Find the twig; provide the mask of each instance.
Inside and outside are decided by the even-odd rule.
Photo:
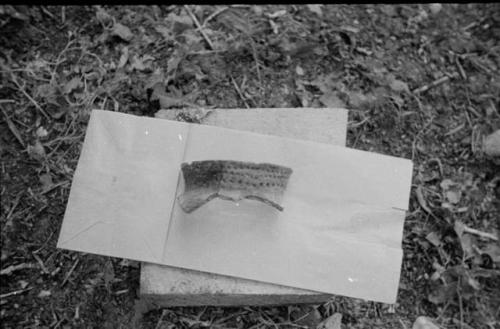
[[[370,117],[367,117],[362,120],[363,121],[357,122],[348,122],[348,128],[352,129],[355,128],[359,127],[360,126],[369,121]]]
[[[457,289],[457,293],[459,301],[459,305],[460,323],[460,329],[463,329],[463,303],[461,293],[462,279],[460,276]]]
[[[34,105],[46,118],[46,119],[50,119],[49,115],[45,112],[41,106],[30,96],[18,82],[15,76],[11,72],[11,78],[14,83],[18,88],[18,90],[22,92]]]
[[[468,110],[474,114],[475,116],[479,118],[480,116],[481,118],[481,116],[474,107],[470,106],[468,106],[467,109]]]
[[[445,136],[449,136],[454,134],[458,132],[464,128],[466,126],[463,123],[458,126],[452,129],[443,135]]]
[[[212,42],[209,38],[207,34],[205,32],[203,28],[200,24],[198,20],[191,10],[188,5],[184,5],[184,7],[194,22],[200,32],[207,43],[209,45],[210,49],[215,50],[215,48]]]
[[[67,59],[61,60],[62,55],[70,49],[70,45],[74,44],[73,43],[73,40],[69,40],[65,47],[63,49],[58,55],[55,61],[55,66],[51,73],[51,83],[55,83],[56,73],[59,65],[66,61],[66,60]]]
[[[159,329],[160,328],[164,317],[168,312],[168,310],[164,309],[163,308],[162,313],[155,327],[155,329]]]
[[[60,187],[61,186],[68,185],[69,183],[68,181],[64,181],[53,185],[46,189],[41,191],[40,194],[45,194],[51,191],[56,188]]]
[[[209,55],[217,53],[226,52],[227,50],[228,49],[224,49],[220,50],[207,50],[197,51],[189,52],[185,55],[187,56],[198,55]]]
[[[54,19],[55,19],[54,15],[51,13],[50,12],[47,8],[44,7],[46,6],[41,6],[41,10],[47,15],[51,18]]]
[[[217,10],[206,18],[203,23],[202,26],[203,27],[205,27],[207,23],[218,15],[230,8],[226,6],[227,7],[223,7]]]
[[[461,76],[463,80],[467,80],[467,76],[462,66],[458,57],[455,57],[455,62]]]
[[[247,108],[251,108],[250,107],[247,103],[246,100],[243,95],[239,87],[233,77],[231,75],[231,80],[235,89]]]
[[[253,38],[249,35],[247,33],[247,35],[250,40],[250,44],[252,48],[252,51],[254,59],[256,66],[257,74],[261,92],[263,89],[262,82],[259,64],[256,50]]]
[[[398,319],[400,323],[403,328],[404,329],[408,329],[404,322],[400,319],[402,318],[398,318]]]
[[[18,194],[13,202],[13,203],[6,217],[6,221],[8,222],[13,213],[17,206],[23,193],[24,192],[22,192]]]
[[[415,154],[416,144],[421,135],[425,132],[432,123],[434,119],[434,117],[431,117],[430,119],[424,126],[416,135],[412,143],[412,158],[411,158],[413,161]]]
[[[116,296],[118,296],[126,293],[129,292],[129,289],[124,289],[120,290],[112,293]]]
[[[63,6],[61,8],[61,18],[62,24],[64,24],[66,19],[65,10],[65,8],[67,7]]]
[[[0,275],[9,275],[16,271],[26,269],[31,269],[38,268],[38,265],[33,263],[22,263],[22,264],[7,266],[9,267],[5,268],[0,271]]]
[[[483,18],[478,21],[474,22],[473,22],[464,27],[463,30],[466,31],[475,27],[482,24],[486,19],[487,18]]]
[[[235,8],[250,8],[253,6],[251,5],[243,5],[233,4],[235,5],[230,5],[230,7]]]
[[[448,81],[455,76],[451,76],[446,75],[438,79],[427,85],[425,85],[416,89],[412,91],[412,93],[417,94],[423,93],[424,92],[430,89],[440,85]]]
[[[482,151],[483,140],[484,136],[483,136],[479,127],[479,125],[475,125],[472,129],[471,134],[471,149],[472,153],[476,155],[478,154],[482,154],[483,149]]]
[[[467,226],[467,225],[464,224],[463,229],[464,232],[467,233],[476,235],[481,237],[490,239],[496,241],[498,241],[498,237],[494,234],[481,231],[478,230]]]
[[[480,24],[477,22],[473,22],[469,24],[463,28],[464,30],[465,31],[466,31]]]
[[[75,269],[79,262],[79,258],[77,258],[75,262],[69,271],[66,275],[61,286],[64,286]]]
[[[443,166],[440,160],[438,159],[440,158],[432,158],[428,160],[428,163],[435,162],[438,164],[439,169],[441,177],[443,177],[444,173],[443,168]]]
[[[52,231],[52,232],[45,242],[43,243],[41,247],[34,251],[33,250],[33,254],[36,254],[42,250],[50,240],[53,235],[55,231]]]
[[[69,125],[64,134],[64,138],[63,136],[60,141],[51,151],[48,155],[48,157],[51,157],[54,153],[62,144],[68,137],[70,129],[72,129],[74,124],[76,121],[78,117],[78,115],[75,115],[72,119]]]
[[[435,219],[438,220],[438,219],[433,213],[427,205],[427,204],[423,195],[422,188],[422,187],[423,186],[419,185],[416,190],[416,193],[418,202],[423,209],[430,215]]]
[[[2,294],[0,295],[0,299],[6,298],[12,296],[20,294],[30,290],[34,288],[35,287],[30,287],[28,288],[19,290],[10,292],[8,293]]]
[[[35,259],[36,259],[40,266],[42,270],[45,274],[49,274],[50,272],[45,265],[41,259],[37,254],[33,253],[32,254]]]
[[[485,73],[491,76],[494,76],[494,74],[491,69],[488,68],[482,64],[477,61],[477,54],[473,55],[475,56],[461,57],[467,60],[474,66],[478,69],[482,70]]]

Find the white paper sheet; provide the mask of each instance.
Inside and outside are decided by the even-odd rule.
[[[410,191],[412,164],[408,160],[335,146],[213,127],[146,118],[111,112],[93,111],[82,152],[74,179],[57,247],[235,276],[323,292],[386,302],[395,302],[402,258],[401,242],[402,228]],[[294,169],[282,203],[283,213],[256,201],[248,200],[237,203],[215,199],[190,214],[185,214],[176,203],[176,198],[183,190],[183,181],[179,164],[196,160],[225,160],[268,162],[287,166]]]

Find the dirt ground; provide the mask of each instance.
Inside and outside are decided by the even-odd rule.
[[[417,316],[426,315],[442,328],[500,328],[500,247],[498,240],[500,225],[500,165],[482,152],[483,137],[500,128],[500,4],[331,5],[201,6],[46,7],[0,6],[0,50],[1,261],[0,316],[2,328],[313,328],[334,313],[342,313],[342,328],[411,328]],[[347,146],[414,160],[413,182],[403,241],[404,257],[397,304],[387,305],[338,296],[323,305],[229,308],[209,307],[148,310],[138,299],[140,263],[55,249],[71,182],[92,108],[152,117],[161,108],[248,108],[252,107],[344,107],[350,109]],[[196,123],[197,118],[187,115],[178,119]]]

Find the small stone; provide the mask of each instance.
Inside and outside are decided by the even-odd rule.
[[[39,298],[43,298],[48,297],[51,295],[51,291],[49,290],[42,290],[38,295]]]
[[[47,130],[42,126],[38,127],[36,131],[36,135],[40,138],[43,138],[47,136],[48,134]]]
[[[442,7],[443,6],[439,3],[431,3],[430,5],[429,3],[429,8],[432,14],[436,15],[437,14],[441,11]]]
[[[486,137],[483,144],[483,149],[484,153],[491,157],[500,157],[500,129]]]

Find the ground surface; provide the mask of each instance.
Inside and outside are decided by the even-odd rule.
[[[116,328],[123,327],[166,328],[258,328],[313,327],[333,313],[342,313],[343,328],[409,328],[418,315],[428,315],[444,328],[500,328],[500,247],[488,234],[499,234],[500,167],[481,152],[482,137],[500,128],[500,6],[496,4],[442,5],[356,6],[192,6],[190,15],[184,7],[0,7],[0,67],[2,79],[0,92],[1,220],[1,325],[5,328]],[[413,159],[414,163],[413,185],[403,239],[404,261],[397,305],[385,305],[338,297],[325,304],[311,307],[182,308],[144,312],[145,306],[137,301],[139,263],[55,249],[73,173],[78,159],[90,110],[95,108],[152,116],[160,108],[199,107],[309,107],[345,107],[351,109],[347,146]],[[201,24],[204,35],[195,27],[192,16]],[[185,116],[178,119],[196,122],[196,118]]]

